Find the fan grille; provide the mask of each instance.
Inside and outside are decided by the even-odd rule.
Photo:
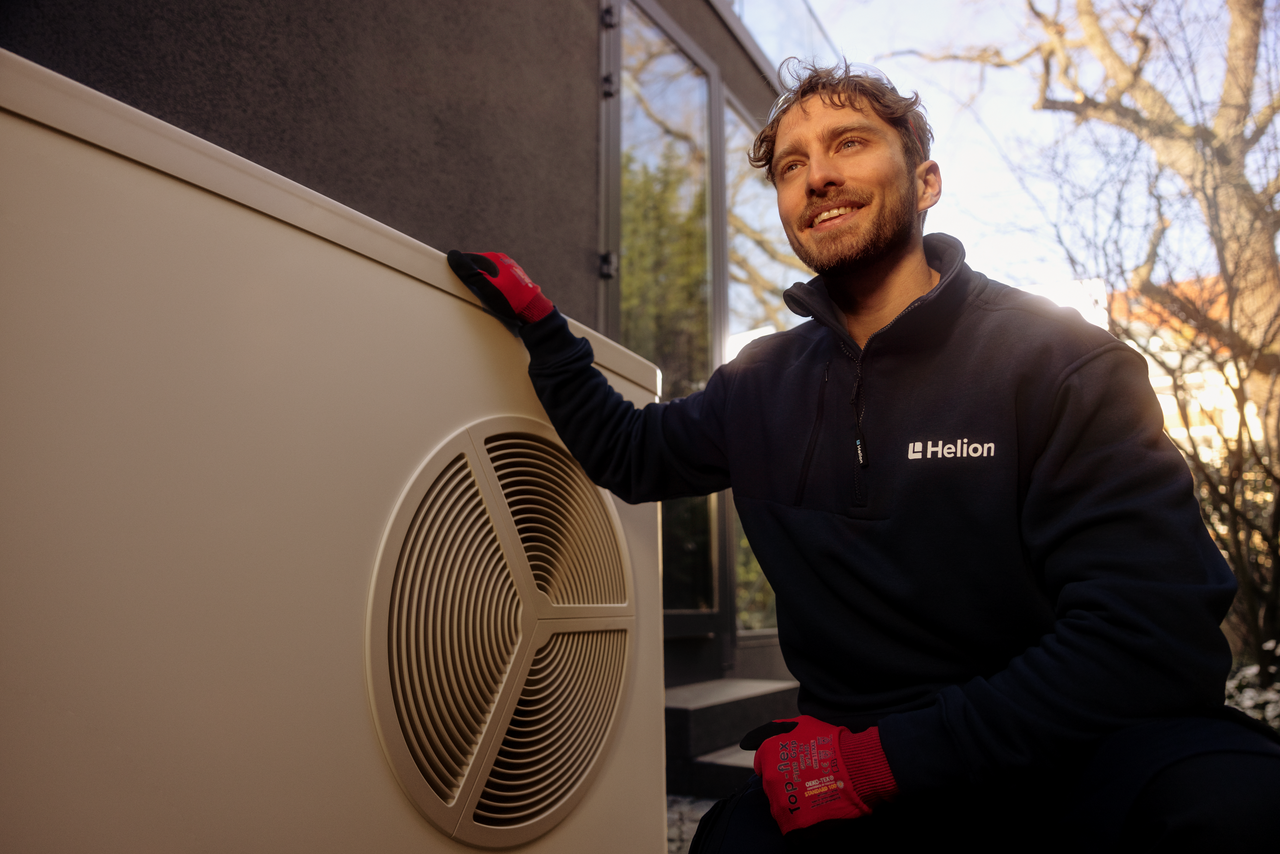
[[[485,444],[505,498],[509,506],[537,586],[556,605],[620,604],[626,601],[624,570],[615,532],[603,506],[600,494],[590,485],[580,467],[565,450],[539,437],[519,434],[501,434],[488,438]]]
[[[473,816],[477,824],[502,828],[526,822],[553,809],[591,767],[603,742],[619,696],[626,646],[626,630],[556,633],[535,655],[514,713]]]
[[[440,443],[404,489],[385,531],[373,580],[369,613],[369,684],[383,748],[406,795],[429,821],[456,841],[489,848],[510,848],[538,838],[571,814],[605,766],[601,760],[617,727],[631,670],[636,615],[626,543],[612,504],[559,443],[550,425],[522,416],[500,416],[471,423]]]
[[[391,595],[389,645],[391,683],[402,732],[415,761],[432,790],[446,803],[452,803],[473,756],[520,640],[520,601],[488,512],[468,462],[461,453],[445,467],[425,495],[411,523],[401,551]]]

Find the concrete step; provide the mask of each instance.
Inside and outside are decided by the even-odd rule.
[[[753,773],[754,751],[745,751],[735,744],[716,751],[701,755],[683,766],[682,787],[698,793],[701,798],[719,798],[728,796],[742,787]]]
[[[668,793],[705,797],[726,797],[750,777],[753,753],[738,749],[737,744],[747,732],[768,721],[797,716],[798,683],[791,680],[740,679],[729,678],[670,688],[666,692],[666,736]]]

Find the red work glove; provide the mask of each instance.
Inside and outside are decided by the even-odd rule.
[[[514,261],[503,253],[465,253],[452,249],[447,255],[447,260],[454,273],[481,301],[495,315],[515,331],[522,325],[540,320],[550,313],[554,306],[542,293],[540,289]]]
[[[806,715],[797,718],[775,721],[754,730],[742,739],[741,748],[756,750],[754,769],[761,779],[773,816],[783,834],[827,820],[857,818],[870,813],[875,805],[891,799],[898,789],[881,747],[877,727],[853,735],[846,727],[837,727]]]

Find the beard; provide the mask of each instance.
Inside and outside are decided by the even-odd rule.
[[[834,272],[845,274],[854,273],[900,251],[910,243],[918,223],[913,180],[909,178],[889,198],[871,221],[856,229],[846,229],[822,238],[810,246],[802,245],[790,231],[787,237],[797,257],[816,273],[826,275]],[[864,207],[874,199],[868,192],[855,192],[835,199],[822,199],[820,205],[827,206],[832,204]],[[801,220],[795,224],[794,235],[807,228],[815,215],[812,210],[806,210]]]

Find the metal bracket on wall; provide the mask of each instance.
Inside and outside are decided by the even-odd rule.
[[[600,255],[600,261],[599,274],[602,279],[614,279],[618,274],[619,260],[618,253],[614,252],[608,252]]]
[[[621,39],[624,8],[620,0],[599,0],[600,77],[601,90],[600,109],[600,229],[597,250],[598,280],[597,329],[608,337],[616,338],[620,332],[619,254],[621,245],[621,138],[622,48]]]

